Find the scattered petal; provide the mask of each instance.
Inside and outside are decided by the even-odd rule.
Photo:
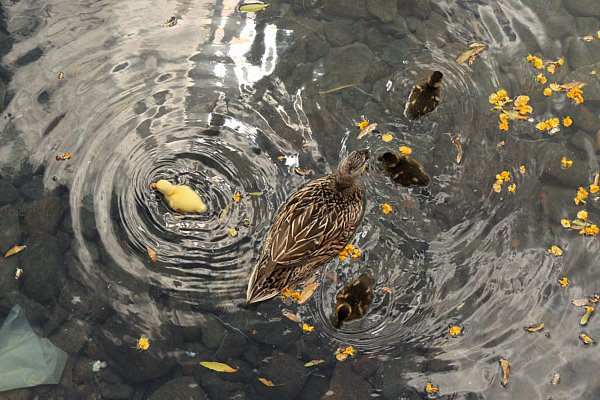
[[[393,137],[391,133],[386,133],[382,134],[381,138],[383,142],[389,142],[393,140]]]
[[[382,212],[385,214],[388,214],[393,211],[393,210],[392,206],[388,203],[385,203],[381,205]]]
[[[341,361],[345,360],[348,356],[353,357],[356,355],[356,351],[352,346],[348,346],[344,348],[338,348],[336,351],[335,355],[337,360]]]
[[[461,326],[457,325],[451,325],[449,328],[449,335],[452,337],[457,337],[463,334],[463,329]]]
[[[563,276],[559,280],[558,278],[558,283],[562,286],[560,287],[565,287],[569,285],[569,283],[568,278]]]
[[[411,154],[412,153],[412,149],[410,147],[406,146],[400,146],[399,149],[400,153],[405,156],[407,156]]]
[[[291,296],[292,300],[297,301],[301,299],[301,295],[299,291],[298,293],[297,291],[291,294]]]
[[[566,116],[563,120],[563,124],[566,128],[567,127],[571,126],[573,121],[572,120],[570,117],[571,116]]]
[[[523,165],[521,165],[519,169],[519,170],[521,174],[525,174],[526,172],[526,167]]]
[[[203,361],[199,364],[208,369],[210,369],[219,372],[225,372],[230,373],[237,372],[238,370],[229,366],[229,365],[223,363],[217,362],[216,362]]]
[[[548,97],[552,95],[552,90],[549,88],[545,88],[543,91],[544,96]]]
[[[595,308],[594,306],[585,306],[585,310],[586,310],[580,321],[580,325],[584,326],[585,325],[586,325],[592,313],[594,312]]]
[[[567,219],[561,219],[561,225],[565,228],[570,228],[571,226],[571,221]]]
[[[516,184],[514,183],[510,185],[507,188],[507,190],[511,193],[515,193],[516,191]]]
[[[241,198],[241,194],[238,190],[232,197],[232,200],[237,203],[240,202]]]
[[[536,77],[536,79],[537,83],[544,84],[548,81],[547,80],[545,76],[541,73],[539,73]]]
[[[425,389],[426,393],[430,396],[435,396],[437,395],[439,391],[439,387],[434,386],[431,382],[428,382],[426,385]]]
[[[369,121],[365,119],[363,119],[357,124],[357,128],[362,131],[364,129],[369,125]]]
[[[563,254],[563,250],[558,247],[559,246],[553,245],[548,251],[549,253],[555,256],[562,256]]]
[[[64,161],[69,159],[73,156],[70,155],[72,154],[67,152],[67,153],[60,154],[55,157],[57,161]]]
[[[143,351],[147,350],[150,346],[149,338],[145,335],[143,335],[137,340],[136,345],[136,349]]]
[[[274,387],[276,385],[273,382],[265,378],[261,377],[259,377],[258,380],[266,386],[270,387]]]
[[[28,247],[25,245],[15,245],[5,253],[4,258],[9,257],[22,251]]]
[[[290,297],[292,293],[290,289],[288,288],[284,288],[286,289],[282,290],[281,294],[285,297]]]
[[[60,80],[64,79],[65,75],[64,72],[60,71],[62,72],[59,72],[57,76],[59,80]]]
[[[383,291],[388,292],[386,293],[392,294],[393,291],[392,288],[388,287],[381,287],[380,289]]]
[[[313,331],[314,330],[314,326],[308,325],[307,323],[303,323],[302,327],[302,331],[305,333],[309,333]]]
[[[502,386],[506,387],[509,383],[510,365],[509,361],[503,358],[500,358],[499,361],[502,371],[502,375],[501,382]]]
[[[587,211],[583,210],[582,210],[577,213],[577,218],[583,221],[586,221],[588,217],[588,215]]]
[[[562,168],[566,169],[572,166],[573,162],[572,160],[568,160],[564,155],[561,160],[561,164]]]
[[[528,332],[536,332],[541,331],[544,327],[544,323],[539,323],[523,328]]]
[[[228,235],[232,237],[236,237],[238,235],[238,231],[234,228],[232,228],[228,230]]]

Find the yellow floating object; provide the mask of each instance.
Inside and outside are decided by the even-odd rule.
[[[239,6],[238,9],[239,12],[257,12],[262,10],[270,6],[270,3],[247,3]]]
[[[170,208],[178,212],[185,213],[203,213],[207,211],[207,207],[201,197],[188,186],[184,185],[174,185],[165,180],[160,180],[157,182],[152,184],[152,187],[156,189],[163,194]]]
[[[219,372],[225,372],[230,373],[237,372],[237,369],[233,368],[226,364],[217,362],[212,362],[204,361],[199,364],[206,368]]]

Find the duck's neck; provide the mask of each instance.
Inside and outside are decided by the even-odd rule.
[[[335,174],[334,184],[336,189],[341,192],[351,191],[355,189],[360,183],[355,179],[346,175],[341,174],[337,171]]]

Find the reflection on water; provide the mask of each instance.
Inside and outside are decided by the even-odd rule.
[[[165,384],[158,391],[197,384],[213,398],[420,398],[428,381],[440,386],[440,394],[468,398],[578,398],[597,393],[590,371],[594,371],[593,349],[582,345],[577,337],[582,328],[594,338],[599,332],[593,317],[585,328],[578,325],[581,312],[568,301],[593,294],[598,241],[562,229],[560,218],[573,218],[579,209],[572,200],[579,186],[588,186],[597,168],[598,88],[599,57],[594,44],[579,39],[598,30],[596,4],[576,10],[564,1],[436,2],[295,1],[274,3],[262,13],[236,13],[237,3],[226,0],[213,3],[114,1],[72,3],[23,1],[4,6],[6,18],[1,77],[8,81],[0,147],[2,179],[19,188],[18,195],[1,197],[7,228],[0,251],[22,239],[31,255],[6,265],[5,271],[19,264],[30,278],[0,295],[2,312],[15,302],[44,305],[35,322],[71,355],[75,368],[97,359],[108,361],[109,370],[132,398],[147,397],[167,380],[183,375],[191,378]],[[247,280],[274,213],[287,196],[309,178],[294,174],[293,166],[312,169],[317,176],[330,171],[345,154],[366,144],[375,154],[409,145],[432,179],[427,188],[396,187],[373,160],[365,174],[367,213],[353,242],[364,252],[360,260],[335,260],[324,266],[316,295],[303,306],[286,305],[277,299],[246,310],[244,302]],[[509,132],[500,132],[487,96],[502,87],[512,96],[529,94],[535,121],[570,115],[575,123],[553,136],[536,131],[533,123],[512,120]],[[366,317],[334,329],[331,322],[337,291],[364,272],[376,277],[375,299]],[[567,61],[548,82],[584,81],[585,103],[575,107],[561,93],[545,98],[526,54]],[[414,123],[402,116],[407,98],[414,84],[424,81],[434,69],[443,72],[442,100],[437,111]],[[161,178],[190,186],[207,199],[207,214],[182,216],[171,211],[149,184]],[[78,376],[61,386],[31,390],[39,396],[68,395],[75,387],[116,399],[102,380]],[[358,141],[355,123],[363,115],[395,138],[387,144],[375,132]],[[215,359],[237,366],[241,372],[226,377],[201,370],[198,361]],[[517,193],[494,193],[491,187],[497,172],[510,170]],[[490,45],[471,65],[454,61],[475,40]],[[283,309],[297,310],[301,319],[317,328],[308,335],[280,315]],[[350,344],[359,351],[355,359],[335,364],[334,349]],[[511,379],[506,389],[500,385],[499,357],[511,361]],[[32,264],[48,256],[51,250],[57,269],[36,272]],[[151,348],[143,353],[130,349],[141,333],[150,336]],[[464,161],[458,166],[453,138],[460,133]],[[600,221],[594,196],[587,203],[590,221]],[[464,326],[463,336],[449,338],[450,323]],[[545,250],[557,243],[566,253],[555,259]],[[526,333],[522,327],[545,322],[542,333]],[[559,168],[563,154],[575,161],[569,171]],[[326,359],[318,368],[303,368],[305,361]],[[146,245],[157,251],[158,263],[149,261]],[[278,385],[270,389],[255,378],[266,377]],[[548,383],[556,371],[562,376],[560,386]],[[564,289],[556,281],[563,275],[573,283]],[[379,210],[385,202],[395,210],[386,216]],[[71,152],[70,160],[56,161],[56,154]],[[48,275],[46,296],[39,281]],[[178,18],[175,26],[164,25],[173,16]]]

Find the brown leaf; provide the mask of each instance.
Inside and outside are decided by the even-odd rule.
[[[237,372],[237,369],[230,367],[229,365],[217,362],[210,362],[204,361],[199,364],[206,368],[219,372],[225,372],[230,373]]]
[[[359,140],[363,138],[369,133],[374,130],[378,126],[377,123],[372,123],[370,124],[362,130],[361,131],[357,137]]]
[[[588,304],[588,300],[586,297],[585,299],[581,299],[573,300],[571,302],[574,306],[581,307],[582,307]]]
[[[312,173],[312,170],[308,169],[301,168],[297,167],[295,167],[294,170],[296,174],[303,176],[308,175]]]
[[[305,302],[314,294],[315,290],[319,287],[320,283],[321,282],[314,282],[304,288],[301,293],[301,297],[298,302],[298,304],[302,304]]]
[[[544,327],[544,323],[539,323],[523,328],[528,332],[536,332],[541,331]]]
[[[306,286],[310,285],[315,282],[317,278],[317,274],[314,275],[301,285],[301,288],[305,288]]]
[[[260,377],[258,380],[265,385],[270,387],[274,387],[276,385],[273,382],[265,378]]]
[[[157,258],[157,253],[153,249],[148,246],[146,246],[147,253],[153,263],[155,263],[159,260]]]
[[[510,365],[509,361],[503,358],[500,358],[499,361],[502,371],[502,375],[501,382],[502,386],[506,387],[509,383]]]
[[[15,246],[14,246],[10,249],[7,252],[4,256],[5,258],[8,257],[9,257],[22,251],[28,246],[24,245],[17,245]]]
[[[473,43],[469,46],[470,49],[461,54],[456,60],[457,64],[462,64],[468,60],[470,65],[475,61],[477,55],[487,49],[489,47],[483,43]]]
[[[284,316],[292,321],[297,323],[301,323],[301,321],[299,317],[294,313],[290,311],[283,311],[282,314]]]
[[[585,83],[581,82],[572,82],[568,83],[560,85],[559,86],[560,89],[566,91],[570,90],[574,88],[581,88],[586,85]]]
[[[386,292],[390,294],[392,294],[392,289],[389,287],[381,287],[381,290]]]
[[[593,41],[596,38],[592,35],[587,35],[582,38],[584,41],[589,42]]]

